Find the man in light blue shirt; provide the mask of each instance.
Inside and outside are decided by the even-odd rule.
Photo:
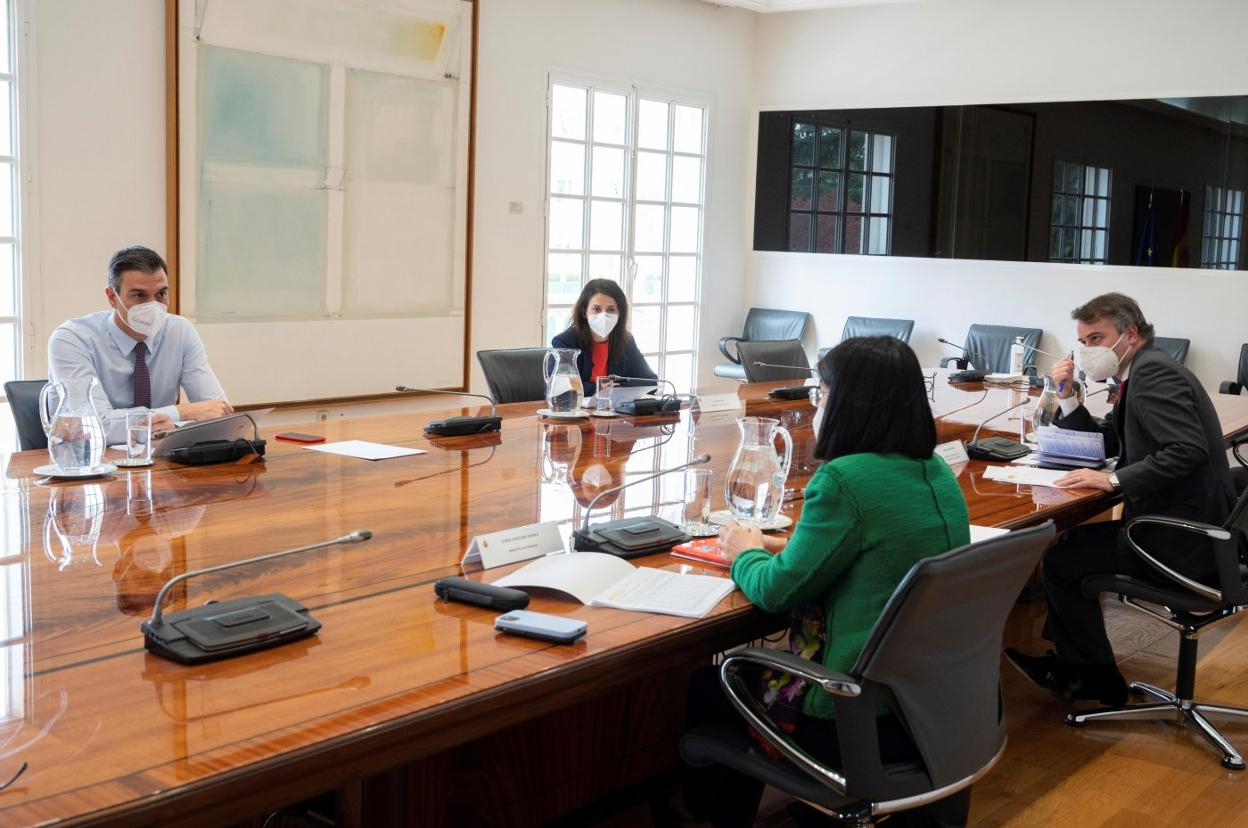
[[[176,421],[213,419],[233,412],[224,391],[210,367],[202,342],[192,324],[185,318],[167,313],[168,289],[167,268],[162,258],[150,249],[134,245],[117,252],[110,260],[105,294],[111,309],[64,322],[54,331],[49,340],[49,374],[52,381],[93,374],[101,382],[95,400],[110,445],[126,442],[126,413],[147,408],[153,413],[153,430],[168,429]],[[184,390],[189,402],[177,403],[179,388]]]

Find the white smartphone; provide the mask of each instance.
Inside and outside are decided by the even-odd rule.
[[[520,636],[559,643],[574,643],[586,634],[588,626],[587,622],[576,619],[525,610],[515,610],[497,617],[495,621],[496,630]]]

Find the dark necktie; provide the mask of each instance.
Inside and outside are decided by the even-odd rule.
[[[133,378],[133,407],[151,408],[151,382],[146,361],[147,347],[145,343],[141,341],[134,346],[135,360]]]

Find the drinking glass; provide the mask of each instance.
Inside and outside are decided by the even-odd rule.
[[[152,416],[149,410],[127,412],[126,417],[127,435],[126,450],[127,454],[126,458],[118,462],[118,465],[131,467],[152,465],[151,435]]]
[[[607,377],[598,378],[594,402],[594,407],[597,412],[608,412],[613,410],[612,395],[611,393],[615,385],[614,381]]]
[[[711,502],[711,469],[693,468],[685,470],[684,485],[684,500],[682,520],[682,529],[694,537],[704,537],[718,534],[718,527],[710,522]]]

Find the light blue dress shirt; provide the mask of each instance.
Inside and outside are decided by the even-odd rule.
[[[133,397],[134,348],[138,341],[123,332],[116,322],[114,311],[106,310],[66,321],[53,332],[49,341],[49,377],[54,380],[93,375],[101,381],[95,397],[95,404],[104,424],[109,444],[126,442],[125,414],[134,410]],[[146,360],[151,382],[152,412],[165,414],[175,421],[180,419],[176,406],[179,387],[185,390],[188,400],[194,402],[209,399],[226,399],[225,392],[209,365],[202,342],[192,324],[185,318],[170,314],[159,332],[146,342],[148,350]]]

